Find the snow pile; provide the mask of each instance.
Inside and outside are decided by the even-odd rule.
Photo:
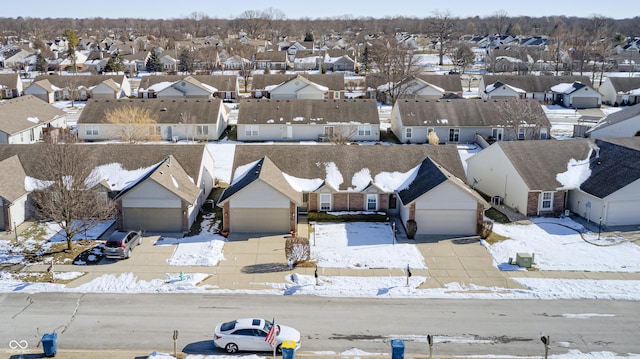
[[[178,244],[172,256],[167,261],[168,265],[183,266],[216,266],[220,260],[224,260],[223,252],[222,250],[226,239],[219,235],[200,234],[195,236],[178,239],[165,237],[158,241],[155,245],[167,245]]]

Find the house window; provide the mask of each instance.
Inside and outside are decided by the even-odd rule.
[[[33,142],[35,141],[35,133],[33,128],[31,128],[30,131],[30,141]]]
[[[458,128],[453,128],[449,129],[449,142],[459,142],[460,129]]]
[[[245,135],[248,136],[259,136],[259,126],[257,125],[247,125],[245,128]]]
[[[502,141],[503,139],[504,128],[492,128],[492,137],[497,141]]]
[[[334,91],[333,94],[333,98],[336,99],[340,99],[340,92],[338,91]]]
[[[378,209],[377,206],[377,201],[378,195],[376,194],[367,194],[367,211],[375,211]]]
[[[331,210],[331,201],[332,195],[330,194],[320,194],[320,211],[327,211]]]
[[[541,209],[544,210],[550,210],[552,209],[553,197],[553,192],[543,192],[542,195],[542,202]]]
[[[161,127],[159,126],[151,126],[149,129],[149,135],[152,136],[161,136]]]
[[[293,126],[291,125],[286,125],[282,127],[282,138],[285,139],[289,139],[293,138]]]
[[[370,136],[371,134],[371,126],[369,125],[359,125],[358,128],[358,135],[361,136]]]
[[[518,127],[518,139],[520,140],[524,140],[525,138],[525,128],[523,127]]]
[[[541,128],[540,131],[540,139],[548,139],[548,132],[547,128]]]
[[[405,129],[405,136],[407,139],[412,138],[412,128],[410,127],[406,128]]]
[[[198,125],[197,128],[197,135],[201,135],[208,136],[209,132],[208,129],[210,128],[206,125]]]
[[[95,136],[99,135],[99,127],[96,125],[87,125],[86,128],[86,135],[91,136]]]

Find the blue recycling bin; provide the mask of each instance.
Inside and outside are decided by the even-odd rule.
[[[282,354],[282,359],[295,359],[296,357],[296,348],[297,344],[295,341],[289,340],[284,340],[281,346]]]
[[[57,333],[53,332],[55,333],[50,333],[44,334],[41,340],[43,346],[44,354],[44,355],[48,357],[52,357],[56,355],[57,351]]]
[[[404,359],[404,355],[405,345],[403,340],[391,340],[392,354],[392,359]]]

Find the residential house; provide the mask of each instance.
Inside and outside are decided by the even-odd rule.
[[[634,77],[613,77],[609,76],[605,80],[599,87],[598,90],[602,95],[602,103],[609,105],[633,105],[640,102],[640,78]]]
[[[109,111],[126,106],[136,107],[149,111],[155,117],[156,123],[149,126],[149,138],[157,137],[163,140],[175,141],[182,140],[202,141],[217,140],[228,125],[228,110],[220,99],[122,99],[118,100],[88,100],[77,122],[79,139],[86,141],[100,141],[121,139],[123,132],[131,131],[130,124],[118,124],[110,123],[107,117]]]
[[[459,75],[417,75],[406,79],[398,84],[397,89],[399,99],[430,100],[442,99],[446,94],[454,94],[460,96],[463,94],[461,79]],[[378,98],[381,102],[391,104],[391,100],[388,96],[387,85],[383,85],[379,87]]]
[[[18,73],[10,73],[4,74],[3,72],[0,76],[0,99],[9,99],[21,96],[24,90],[22,81]]]
[[[334,142],[359,141],[378,141],[380,137],[380,122],[376,102],[372,100],[252,100],[241,100],[239,107],[237,123],[237,140],[242,141],[330,141]]]
[[[186,233],[194,222],[201,207],[210,194],[215,180],[212,155],[208,151],[205,145],[143,145],[121,144],[100,145],[82,144],[83,148],[87,150],[87,160],[94,168],[91,175],[100,180],[100,184],[109,196],[117,201],[116,221],[118,230],[141,230],[147,233],[169,233],[174,236]],[[32,145],[0,145],[0,199],[2,206],[0,212],[0,224],[4,223],[4,228],[20,225],[25,219],[33,218],[33,206],[28,198],[33,189],[26,186],[25,177],[43,180],[39,167],[47,151],[43,144]]]
[[[25,94],[35,84],[45,81],[44,84],[50,83],[55,92],[54,96],[55,100],[69,100],[73,97],[75,100],[84,101],[95,96],[98,98],[116,99],[130,96],[132,92],[130,83],[128,79],[125,75],[84,75],[40,75],[34,79],[34,83],[25,90]],[[42,91],[47,88],[42,85],[43,89],[36,88],[32,90],[42,98]]]
[[[293,67],[294,71],[306,71],[319,70],[321,66],[323,60],[320,54],[316,52],[297,51],[290,61],[293,63]]]
[[[342,55],[335,57],[331,57],[328,52],[327,52],[322,60],[322,67],[324,71],[343,72],[354,72],[356,68],[356,64],[355,60],[348,55]]]
[[[585,133],[585,137],[596,138],[600,139],[605,138],[615,138],[640,136],[640,106],[631,106],[610,114],[599,120],[597,124],[590,128]]]
[[[43,132],[45,128],[54,127],[66,127],[66,113],[63,111],[31,95],[26,95],[0,103],[0,144],[28,144],[44,140]]]
[[[282,71],[286,71],[289,66],[288,55],[286,51],[267,51],[265,52],[259,52],[255,54],[255,63],[256,69],[261,70],[270,69],[268,70]]]
[[[160,62],[164,71],[167,72],[177,72],[178,66],[178,62],[180,62],[169,55],[165,55],[160,58]]]
[[[276,86],[270,90],[270,98],[273,100],[296,99],[310,99],[321,100],[328,99],[329,89],[328,87],[319,85],[302,76],[299,75]]]
[[[221,195],[218,206],[223,208],[223,231],[240,232],[287,233],[295,229],[299,212],[357,211],[378,212],[401,216],[404,223],[410,218],[417,222],[418,234],[477,234],[477,224],[488,204],[459,179],[464,177],[464,170],[456,146],[325,146],[299,145],[294,152],[287,145],[238,145],[236,149],[233,166],[234,176],[232,183]]]
[[[466,100],[397,100],[391,112],[391,129],[401,143],[429,143],[429,134],[434,131],[439,143],[476,143],[483,139],[489,141],[502,141],[538,139],[549,139],[551,124],[541,107],[536,103],[518,103],[514,101],[534,101],[532,100],[506,100],[486,101],[478,99]],[[519,106],[529,112],[526,116],[508,115],[509,111],[517,113]]]
[[[36,80],[24,90],[24,95],[32,95],[41,100],[52,105],[55,101],[62,100],[63,96],[63,90],[60,88],[51,84],[51,82],[48,79]]]
[[[490,100],[496,98],[516,98],[535,99],[544,103],[552,103],[555,97],[551,88],[557,84],[579,82],[591,86],[590,80],[588,76],[549,76],[527,75],[483,75],[480,79],[478,89],[478,96],[483,99]],[[503,91],[504,85],[512,91]],[[499,82],[501,86],[495,84]]]
[[[552,87],[551,89],[554,95],[554,101],[559,104],[567,108],[579,109],[590,108],[599,108],[601,105],[601,94],[588,85],[578,82],[574,82],[572,83],[561,83]]]
[[[328,99],[345,99],[345,83],[344,74],[340,73],[324,74],[310,74],[302,73],[300,74],[254,74],[252,84],[252,97],[257,98],[262,98],[264,97],[271,98],[271,93],[274,89],[278,89],[280,98],[287,98],[291,99],[298,98],[295,91],[300,92],[301,97],[306,92],[317,92],[321,89],[327,88],[326,97],[321,97]],[[302,81],[298,78],[303,77],[309,81]],[[314,97],[319,98],[318,93]],[[312,87],[306,88],[308,86]]]
[[[23,223],[25,220],[27,206],[28,192],[25,188],[26,175],[21,163],[17,155],[13,156],[0,161],[0,231],[13,231],[17,225]]]
[[[222,99],[226,102],[236,102],[239,97],[239,87],[237,75],[215,75],[193,75],[189,76],[175,75],[160,75],[146,76],[142,77],[139,85],[138,94],[138,98],[175,97],[183,97],[187,98],[196,97],[211,97]],[[164,90],[166,91],[160,97],[158,93]]]
[[[628,138],[604,139],[596,139],[588,157],[582,157],[586,160],[573,165],[584,168],[586,179],[570,191],[567,206],[570,211],[592,222],[604,227],[621,226],[633,226],[637,228],[640,223],[640,137],[632,137]]]
[[[577,162],[588,158],[590,147],[589,140],[581,140],[561,141],[552,140],[548,141],[507,141],[497,142],[477,153],[467,159],[467,182],[476,190],[485,195],[494,199],[494,203],[507,205],[525,216],[557,216],[563,214],[567,206],[568,194],[571,187],[559,174],[567,173],[572,167],[581,165]]]

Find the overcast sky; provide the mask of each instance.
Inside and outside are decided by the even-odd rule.
[[[183,18],[194,12],[201,12],[212,18],[234,18],[247,10],[263,10],[269,7],[283,11],[287,19],[335,17],[349,16],[354,18],[363,17],[379,18],[401,16],[422,18],[430,16],[434,10],[449,11],[456,17],[488,16],[503,9],[510,16],[525,15],[535,17],[550,15],[558,15],[586,17],[596,14],[618,19],[640,16],[640,0],[625,0],[619,3],[610,3],[594,0],[568,1],[546,0],[525,1],[503,0],[460,0],[448,2],[441,2],[410,0],[382,1],[378,0],[362,1],[327,0],[310,2],[298,0],[252,0],[221,2],[215,1],[190,0],[170,1],[163,0],[149,1],[135,1],[113,0],[89,4],[86,0],[66,0],[62,2],[53,2],[42,0],[34,0],[27,5],[19,1],[4,1],[0,9],[0,17],[53,17],[91,18],[95,17],[112,18],[120,18],[124,17],[164,19]]]

